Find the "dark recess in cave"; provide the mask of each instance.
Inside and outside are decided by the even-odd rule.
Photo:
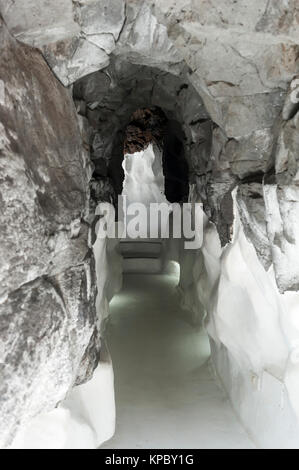
[[[127,126],[123,131],[118,133],[117,139],[115,143],[112,157],[109,168],[108,174],[113,182],[115,190],[119,194],[121,193],[124,176],[122,164],[124,154],[139,152],[143,150],[152,142],[158,146],[163,152],[163,167],[165,179],[165,191],[166,197],[169,202],[180,202],[188,200],[189,186],[189,168],[184,153],[184,135],[178,122],[168,119],[160,107],[151,107],[149,108],[140,108],[134,112]],[[120,145],[122,145],[122,151],[120,151]]]

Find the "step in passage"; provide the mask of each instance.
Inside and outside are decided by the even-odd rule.
[[[156,241],[146,241],[148,240],[141,241],[128,240],[124,241],[121,241],[120,246],[121,253],[124,258],[136,258],[140,257],[153,258],[157,258],[161,256],[162,248],[162,244],[160,241],[154,242]]]
[[[123,273],[130,273],[157,274],[161,273],[162,269],[162,262],[161,258],[124,258],[123,263]]]

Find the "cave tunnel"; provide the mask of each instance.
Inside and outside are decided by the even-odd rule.
[[[109,263],[114,264],[113,272],[117,272],[117,255],[121,258],[123,276],[122,287],[115,294],[111,293],[110,313],[103,323],[103,337],[110,353],[115,377],[116,427],[115,436],[101,448],[141,448],[196,445],[199,433],[207,444],[212,438],[214,445],[252,447],[250,442],[218,388],[208,365],[210,354],[209,340],[202,323],[204,314],[200,309],[195,313],[192,304],[184,307],[179,292],[188,291],[190,281],[187,274],[192,268],[195,252],[181,249],[183,239],[151,238],[147,232],[147,237],[125,236],[109,253]],[[203,146],[203,153],[211,144],[211,121],[193,87],[171,76],[174,88],[172,96],[162,85],[166,75],[143,67],[141,81],[134,77],[134,88],[131,93],[127,92],[128,84],[132,79],[132,71],[119,64],[115,66],[121,78],[117,86],[115,70],[112,91],[108,88],[101,104],[101,92],[113,74],[109,70],[87,77],[75,84],[74,95],[78,110],[89,108],[93,111],[85,113],[94,129],[92,138],[91,157],[94,166],[91,187],[111,188],[107,194],[93,192],[99,203],[102,199],[118,206],[117,195],[125,195],[130,203],[141,203],[147,207],[152,203],[177,204],[181,206],[189,200],[195,170],[190,154],[198,144]],[[108,121],[103,122],[103,114],[110,113],[113,120],[111,108],[118,114],[118,128],[106,133],[104,128]],[[153,73],[156,73],[157,99],[152,99]],[[183,115],[189,108],[192,114],[185,123]],[[164,217],[171,219],[171,209],[159,220],[162,226]],[[201,389],[201,399],[195,407],[197,391]],[[218,410],[216,419],[211,418],[215,406]],[[120,93],[118,87],[126,90],[127,94]],[[109,91],[114,102],[109,103]],[[155,433],[155,427],[164,431]],[[89,102],[91,96],[96,104]],[[82,106],[82,99],[88,102]],[[227,432],[227,418],[230,428]],[[182,433],[176,433],[179,426]],[[213,400],[208,398],[212,392]],[[106,159],[104,166],[103,153]]]
[[[180,125],[177,121],[168,119],[161,108],[157,107],[144,108],[136,110],[130,118],[129,122],[125,128],[121,133],[124,137],[123,146],[118,140],[118,148],[114,150],[117,154],[117,158],[111,159],[108,166],[108,175],[112,181],[117,193],[122,193],[124,174],[122,166],[124,154],[142,151],[151,141],[156,143],[162,150],[162,163],[165,182],[164,187],[166,199],[170,202],[182,202],[188,200],[189,188],[189,166],[184,154],[184,140],[186,139]],[[148,116],[139,116],[138,113],[144,113],[148,113]],[[94,177],[98,176],[97,170],[95,170]]]
[[[298,93],[298,1],[220,0],[212,6],[205,0],[81,0],[42,0],[14,1],[0,0],[0,371],[0,448],[99,449],[210,449],[299,448],[299,293],[299,198],[298,141],[299,130]]]
[[[193,315],[191,310],[183,308],[178,291],[179,285],[184,285],[184,274],[193,264],[185,260],[181,277],[179,260],[185,255],[179,253],[178,240],[127,237],[119,242],[119,251],[122,257],[123,281],[122,288],[110,301],[110,316],[105,323],[104,339],[111,356],[114,371],[116,411],[116,430],[113,438],[102,445],[100,449],[144,448],[185,448],[196,446],[200,437],[203,446],[228,447],[251,447],[251,443],[232,412],[215,382],[209,368],[210,348],[208,336],[201,324],[201,319]],[[189,168],[184,156],[183,133],[177,122],[168,120],[160,107],[138,109],[134,112],[126,128],[123,150],[122,170],[118,167],[118,175],[122,175],[122,194],[126,194],[131,203],[183,203],[189,199]],[[135,163],[141,157],[143,164]]]

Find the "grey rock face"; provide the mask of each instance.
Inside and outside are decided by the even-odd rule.
[[[10,38],[4,25],[1,23],[1,64],[0,77],[3,93],[0,107],[1,149],[1,173],[2,179],[1,190],[1,256],[2,264],[0,269],[1,289],[1,296],[27,282],[43,274],[55,271],[54,258],[60,249],[58,237],[68,232],[69,226],[73,220],[79,217],[86,204],[87,190],[87,180],[84,169],[83,151],[75,112],[70,95],[54,78],[41,55],[28,47],[18,44]],[[62,249],[67,249],[68,242],[66,235]]]
[[[87,0],[79,1],[78,3],[81,8],[80,14],[81,22],[81,28],[84,34],[88,36],[95,36],[99,34],[103,34],[112,35],[115,41],[118,39],[125,20],[125,3],[121,0],[104,0],[100,2],[96,0],[91,1]]]
[[[31,0],[24,5],[19,2],[10,2],[8,6],[6,0],[0,0],[0,10],[9,28],[18,39],[41,50],[54,73],[64,85],[68,86],[80,78],[104,68],[109,64],[109,56],[112,52],[135,64],[146,65],[177,74],[182,70],[183,66],[180,54],[169,40],[166,27],[157,21],[148,2],[135,2],[120,0],[81,0],[50,3],[44,0],[37,5],[35,0]]]
[[[299,155],[298,151],[299,147],[299,113],[297,113],[294,118],[283,124],[278,140],[276,151],[275,168],[277,176],[277,181],[282,184],[299,184]]]
[[[56,8],[65,19],[58,22],[58,28],[54,29],[53,11],[44,3],[37,9],[33,1],[28,2],[23,18],[21,5],[0,3],[1,8],[9,26],[20,40],[39,46],[53,70],[66,85],[93,71],[98,70],[75,85],[81,104],[80,113],[85,115],[94,131],[92,151],[97,176],[106,177],[107,168],[121,157],[119,153],[122,132],[129,116],[138,106],[161,105],[168,116],[179,120],[186,136],[186,152],[192,170],[200,179],[201,196],[209,213],[218,213],[223,204],[220,200],[239,180],[258,173],[266,173],[272,169],[276,151],[276,165],[279,181],[294,177],[296,162],[289,162],[287,173],[284,169],[286,158],[285,145],[291,146],[296,137],[290,136],[292,123],[287,122],[280,133],[278,123],[283,104],[283,116],[286,121],[297,111],[290,101],[290,93],[286,94],[290,81],[297,76],[298,33],[295,27],[298,10],[295,1],[289,2],[287,10],[275,1],[233,2],[221,0],[215,9],[210,1],[157,0],[153,3],[129,1],[126,5],[120,0],[102,3],[91,1],[66,2]],[[211,135],[209,116],[218,125],[219,133],[223,132],[223,141],[216,157],[211,149]],[[111,52],[119,58],[108,67]],[[279,132],[278,150],[275,150],[277,136]],[[174,93],[177,102],[174,106]]]
[[[266,209],[263,194],[263,185],[260,183],[250,183],[246,184],[243,184],[238,187],[237,198],[237,202],[246,236],[253,244],[256,250],[257,254],[265,269],[269,268],[272,262],[272,256],[270,244],[267,234],[266,215]]]
[[[236,139],[231,139],[226,146],[226,155],[229,160],[229,162],[232,173],[242,179],[252,174],[261,172],[265,173],[273,166],[272,155],[275,137],[272,129],[260,129],[247,136]]]
[[[299,291],[299,276],[297,259],[298,255],[299,239],[298,219],[299,213],[299,188],[295,185],[279,186],[281,185],[265,185],[264,190],[264,195],[266,206],[266,213],[267,233],[270,244],[277,284],[281,292],[289,290]]]
[[[80,31],[75,3],[70,0],[66,0],[62,2],[58,0],[53,0],[49,2],[46,0],[41,0],[37,2],[34,0],[27,0],[25,5],[21,0],[1,0],[0,5],[1,13],[11,33],[21,41],[32,45],[37,46],[55,42],[74,35],[77,35]]]
[[[85,78],[81,81],[80,98],[87,102],[89,120],[97,131],[93,151],[98,174],[105,175],[104,161],[110,162],[108,167],[114,167],[121,158],[122,133],[129,116],[137,107],[159,104],[170,118],[174,117],[181,123],[185,136],[185,150],[190,166],[191,180],[196,175],[197,188],[207,212],[216,224],[223,244],[230,241],[233,217],[230,191],[242,181],[252,176],[252,188],[248,187],[248,192],[255,194],[255,184],[262,184],[262,175],[273,171],[275,160],[278,171],[277,182],[287,175],[281,169],[286,158],[282,144],[284,136],[294,124],[286,123],[283,131],[280,120],[283,107],[285,120],[297,109],[287,104],[290,100],[289,85],[297,70],[296,55],[298,51],[298,40],[290,15],[283,17],[283,11],[272,2],[240,2],[236,5],[224,0],[213,9],[209,1],[193,2],[182,2],[178,0],[170,0],[165,2],[156,1],[153,8],[143,3],[129,2],[126,11],[126,21],[115,50],[118,59],[103,71]],[[269,245],[265,240],[265,227],[259,230],[260,240],[246,227],[249,223],[247,208],[252,196],[246,196],[246,203],[242,204],[245,232],[256,248],[266,267],[270,264]],[[296,159],[293,165],[290,161],[288,172],[295,173]],[[296,4],[290,4],[290,8],[296,16]],[[218,125],[212,133],[212,120]],[[189,68],[182,68],[182,57]],[[117,191],[121,190],[121,180],[117,185]],[[165,54],[161,59],[160,46]],[[295,136],[286,138],[291,143]],[[110,141],[113,134],[115,145]],[[261,212],[265,204],[261,201]],[[177,102],[174,106],[174,94]],[[163,25],[167,27],[168,36]]]
[[[273,173],[275,165],[277,175],[273,180],[283,184],[295,184],[298,166],[294,150],[297,140],[296,121],[294,115],[299,107],[291,101],[290,83],[298,77],[298,5],[295,0],[284,4],[275,0],[254,2],[221,0],[216,5],[210,1],[156,0],[154,13],[167,27],[170,38],[181,53],[191,70],[190,81],[200,95],[211,118],[218,127],[214,132],[211,159],[200,160],[200,171],[196,181],[208,214],[216,222],[223,244],[230,240],[225,236],[225,220],[229,206],[227,193],[242,180],[252,176],[252,181],[244,192],[244,187],[240,186],[239,201],[241,207],[241,216],[247,237],[251,240],[266,267],[273,260],[274,250],[269,254],[270,241],[265,239],[265,226],[259,223],[264,210],[264,196],[255,200],[257,214],[254,213],[251,194],[256,194],[256,185],[262,184],[262,174]],[[288,276],[285,271],[284,288],[276,276],[281,289],[293,288],[294,280],[286,283]],[[257,227],[255,235],[249,227],[250,222]],[[282,125],[281,117],[289,122]],[[195,150],[193,160],[197,160]]]
[[[96,317],[95,306],[95,290],[94,267],[90,258],[84,264],[72,267],[58,275],[49,277],[45,276],[29,283],[10,293],[6,302],[0,305],[1,353],[1,431],[0,436],[1,446],[8,444],[20,425],[41,412],[53,409],[59,401],[63,400],[71,387],[76,383],[87,380],[91,375],[98,362],[99,342],[95,332]],[[92,355],[88,352],[92,348]]]
[[[284,106],[282,116],[283,114],[283,119],[287,121],[293,117],[299,109],[299,76],[296,76],[292,81],[290,84],[289,90],[287,94]]]
[[[267,4],[266,8],[263,15],[260,19],[256,26],[256,30],[259,31],[268,32],[272,34],[279,34],[283,33],[292,36],[298,36],[298,28],[299,8],[297,0],[290,0],[287,4],[276,0],[270,0]]]
[[[7,0],[0,0],[0,10],[9,28],[18,39],[25,43],[39,48],[43,53],[53,71],[64,85],[69,85],[83,76],[101,69],[109,64],[109,54],[115,49],[115,40],[117,40],[125,20],[125,5],[123,0],[89,1],[74,1],[70,0],[49,2],[45,0],[38,2],[30,0],[24,4],[20,1],[7,3]]]
[[[138,109],[143,107],[160,106],[169,119],[177,122],[181,130],[181,139],[184,144],[186,157],[190,163],[190,171],[193,172],[203,158],[202,151],[198,156],[198,147],[199,143],[205,142],[208,149],[211,135],[211,122],[202,101],[188,80],[186,69],[178,76],[159,69],[141,65],[131,64],[118,58],[111,60],[111,65],[102,71],[87,76],[75,83],[74,88],[75,100],[86,103],[86,117],[93,131],[91,139],[91,154],[95,169],[95,177],[106,176],[106,170],[113,180],[116,193],[122,190],[121,165],[123,157],[124,133],[133,113]]]
[[[90,187],[91,185],[91,195],[93,207],[95,209],[97,205],[101,202],[106,202],[113,203],[115,200],[115,192],[112,184],[109,178],[108,178],[103,177],[96,180],[91,180]]]
[[[181,55],[170,40],[169,40],[166,27],[158,22],[156,17],[152,13],[151,5],[146,1],[139,2],[127,2],[127,20],[116,49],[115,54],[122,56],[123,60],[127,60],[131,63],[156,67],[167,72],[170,72],[176,75],[179,74],[183,67]]]
[[[64,85],[67,86],[79,79],[82,75],[89,74],[107,66],[109,63],[109,57],[105,50],[92,42],[80,37],[75,37],[43,46],[41,49],[44,56],[55,74]],[[88,62],[86,62],[86,57],[88,57]]]
[[[0,123],[1,185],[0,189],[1,207],[0,281],[1,289],[0,317],[1,347],[0,412],[1,416],[0,439],[2,447],[9,443],[19,426],[38,413],[54,407],[75,383],[88,379],[96,366],[99,347],[95,308],[95,294],[94,263],[87,244],[89,226],[80,222],[85,213],[88,202],[88,180],[87,155],[83,145],[74,105],[69,92],[57,81],[39,52],[12,39],[1,19],[0,30]]]
[[[228,101],[224,100],[222,104],[223,114],[223,123],[221,127],[224,129],[228,137],[235,138],[245,137],[260,130],[272,127],[281,111],[285,98],[285,93],[279,92],[267,93],[258,96],[254,96],[234,97]]]

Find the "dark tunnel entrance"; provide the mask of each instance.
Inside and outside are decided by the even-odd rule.
[[[163,169],[165,180],[165,195],[168,201],[172,203],[177,202],[184,202],[188,200],[189,188],[189,167],[184,152],[184,141],[185,137],[180,125],[177,121],[169,119],[160,107],[156,107],[139,108],[133,113],[124,129],[117,136],[108,169],[108,175],[111,179],[117,194],[121,194],[124,177],[122,165],[124,154],[139,152],[145,149],[151,142],[157,145],[162,151],[162,157]]]

